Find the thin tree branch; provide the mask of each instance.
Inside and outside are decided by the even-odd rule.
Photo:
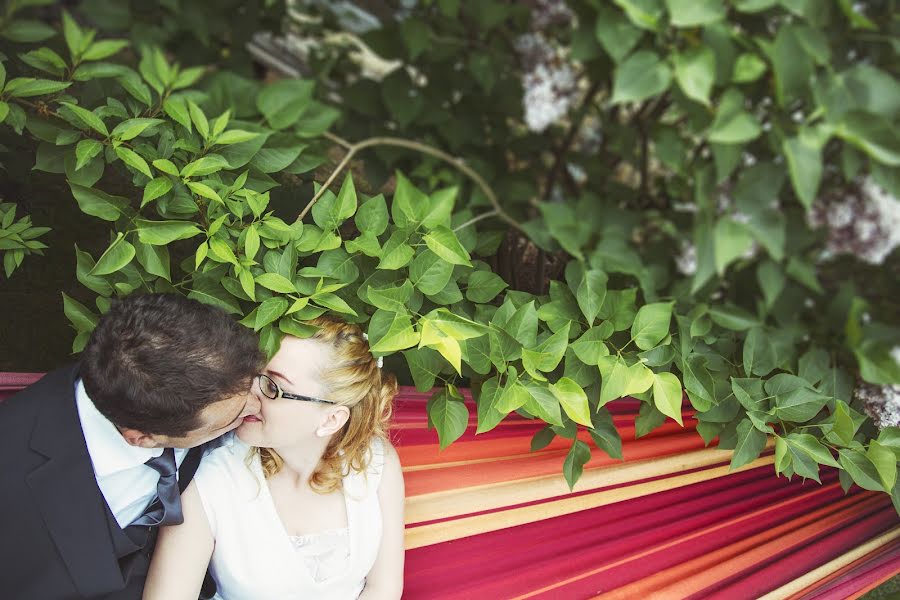
[[[516,229],[525,233],[521,225],[503,210],[495,193],[479,173],[475,171],[461,160],[445,152],[422,143],[402,138],[384,137],[374,137],[346,146],[348,142],[336,136],[330,136],[335,142],[348,148],[348,152],[333,172],[299,215],[296,221],[301,221],[308,214],[312,207],[324,194],[355,155],[367,148],[375,146],[386,146],[401,147],[417,151],[440,159],[450,164],[475,182],[485,195],[496,211],[496,215]]]
[[[499,215],[495,209],[478,215],[458,226],[453,230],[454,232],[459,231],[465,228],[482,220]]]

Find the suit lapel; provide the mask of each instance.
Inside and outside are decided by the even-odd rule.
[[[27,475],[26,480],[33,493],[35,505],[40,510],[48,530],[76,587],[83,596],[91,597],[122,589],[124,583],[115,554],[106,516],[106,503],[97,484],[81,428],[74,396],[76,368],[72,368],[54,387],[51,394],[41,400],[45,404],[38,418],[31,440],[32,449],[49,459]]]

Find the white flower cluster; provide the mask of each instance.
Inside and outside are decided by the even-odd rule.
[[[900,426],[900,385],[891,385],[879,386],[861,382],[854,391],[854,399],[860,401],[865,413],[869,415],[878,429]]]
[[[564,1],[556,0],[536,0],[531,8],[531,18],[532,24],[535,29],[540,30],[557,25],[563,25],[568,24],[574,19],[574,14]]]
[[[519,37],[515,44],[524,72],[522,81],[524,90],[523,103],[526,124],[531,131],[541,132],[568,112],[574,102],[577,88],[577,80],[574,68],[561,56],[561,52],[554,48],[541,33],[529,33]]]
[[[876,265],[883,263],[885,259],[900,243],[900,201],[874,182],[871,178],[866,178],[849,189],[827,193],[814,203],[807,217],[810,227],[827,227],[826,251],[828,255],[851,254],[866,262]]]
[[[690,242],[684,242],[681,248],[681,252],[675,257],[676,267],[679,272],[686,276],[693,276],[696,272],[698,264],[696,246]]]

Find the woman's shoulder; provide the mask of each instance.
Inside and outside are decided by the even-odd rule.
[[[223,439],[217,440],[215,444],[206,447],[199,467],[195,476],[202,481],[209,481],[225,477],[233,479],[235,471],[247,471],[247,460],[252,448],[243,442],[233,434],[226,434]]]

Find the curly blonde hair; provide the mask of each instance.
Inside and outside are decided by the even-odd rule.
[[[322,316],[307,323],[318,329],[310,338],[331,346],[332,354],[330,365],[322,374],[327,398],[350,409],[350,416],[343,428],[332,436],[320,461],[308,482],[314,491],[324,494],[341,489],[342,479],[351,471],[363,472],[368,469],[370,458],[369,447],[374,438],[387,439],[387,431],[392,412],[392,402],[399,388],[394,375],[382,372],[371,352],[367,341],[359,325],[347,323],[335,317]],[[272,477],[282,469],[284,460],[271,448],[256,448],[266,478]]]

